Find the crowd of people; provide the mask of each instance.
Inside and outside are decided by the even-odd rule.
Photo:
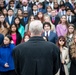
[[[0,46],[0,75],[16,75],[15,72],[15,68],[12,53],[14,47],[24,42],[27,42],[31,37],[31,33],[29,29],[30,25],[30,23],[36,20],[40,20],[43,25],[43,30],[41,35],[45,41],[51,42],[55,44],[60,50],[59,49],[60,55],[60,67],[58,71],[57,75],[75,75],[76,73],[76,40],[76,2],[75,0],[71,0],[71,2],[68,1],[70,0],[60,0],[59,4],[57,1],[58,0],[45,0],[42,2],[41,2],[38,0],[0,0],[0,36],[2,40],[0,40],[1,45]],[[3,43],[2,41],[3,39]]]

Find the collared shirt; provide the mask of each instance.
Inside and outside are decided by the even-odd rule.
[[[28,6],[24,7],[26,6],[23,6],[23,10],[26,11],[27,11]]]
[[[66,13],[66,11],[61,11],[61,15],[65,15]]]
[[[44,35],[47,36],[47,32],[46,30]],[[48,32],[48,37],[50,34],[50,29]]]
[[[71,22],[72,19],[71,15],[69,16],[67,16],[67,21],[70,22]]]
[[[8,16],[9,22],[11,25],[12,19],[13,16]]]
[[[36,15],[37,15],[37,11],[33,11],[33,14]]]

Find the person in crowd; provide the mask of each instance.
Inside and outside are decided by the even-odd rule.
[[[39,4],[39,0],[35,0],[35,4],[38,5]]]
[[[28,18],[31,14],[32,16],[32,10],[30,6],[29,5],[29,1],[27,0],[22,0],[22,7],[21,8],[23,12],[26,11],[28,12]]]
[[[23,13],[22,9],[18,9],[17,14],[16,18],[17,17],[21,18],[20,19],[21,24],[24,26],[25,26],[25,23],[23,17],[24,19],[24,11]]]
[[[38,7],[35,3],[32,8],[32,15],[37,16],[38,12]]]
[[[70,75],[75,75],[76,73],[76,34],[74,34],[72,42],[69,49],[70,49],[70,58],[71,62],[70,71]]]
[[[2,11],[2,9],[6,8],[7,5],[5,4],[4,0],[0,0],[0,11]]]
[[[66,19],[66,17],[67,16],[63,15],[60,20],[59,24],[56,26],[56,30],[58,37],[61,36],[65,36],[66,38],[66,36],[68,29],[67,29],[68,27],[68,23]]]
[[[24,11],[23,15],[24,25],[23,23],[24,28],[25,26],[28,22],[29,17],[28,16],[28,12],[26,11]]]
[[[17,13],[17,8],[15,6],[15,1],[13,0],[11,0],[8,5],[7,7],[7,11],[8,9],[12,9],[14,11],[14,15],[18,14]]]
[[[23,37],[22,42],[27,42],[30,38],[30,32],[26,32],[28,33],[25,33],[24,38]]]
[[[8,12],[6,11],[8,10],[4,8],[2,11],[2,12],[6,19]]]
[[[75,0],[71,0],[71,4],[74,10],[74,6]]]
[[[43,9],[45,9],[45,11],[49,3],[47,0],[45,0],[41,3],[43,4]]]
[[[16,75],[14,63],[12,55],[13,49],[15,46],[12,42],[11,44],[12,39],[10,35],[6,35],[4,38],[2,46],[0,48],[0,75]]]
[[[4,37],[4,35],[0,33],[0,47],[3,43]]]
[[[23,13],[22,9],[18,9],[17,11],[17,15],[16,18],[18,16],[20,19],[23,15]]]
[[[69,49],[69,47],[73,39],[74,34],[75,32],[74,25],[73,24],[69,24],[68,29],[68,31],[66,37],[66,45]]]
[[[65,4],[61,4],[63,5],[60,5],[60,10],[58,14],[58,15],[60,18],[64,15],[66,15]]]
[[[21,23],[19,18],[17,16],[14,21],[14,24],[17,25],[18,31],[21,35],[22,39],[24,36],[24,34],[25,30],[22,24]]]
[[[1,14],[0,17],[0,33],[4,35],[6,35],[7,34],[9,30],[9,26],[7,22],[6,23],[5,18],[3,14]]]
[[[49,41],[55,44],[56,44],[58,38],[56,33],[51,30],[51,24],[49,22],[45,22],[43,25],[44,32],[43,32],[42,36],[45,37],[46,37],[47,41]]]
[[[29,3],[29,7],[31,7],[32,9],[33,5],[37,5],[36,4],[35,0],[30,0]]]
[[[38,12],[42,12],[44,14],[47,12],[45,11],[47,10],[43,9],[43,5],[40,1],[38,4]]]
[[[59,11],[59,6],[58,2],[54,2],[54,8],[53,6],[54,10],[56,10],[57,15]]]
[[[20,44],[22,39],[21,35],[18,31],[17,25],[15,24],[14,24],[10,26],[10,29],[9,34],[10,34],[15,45],[16,45]]]
[[[52,23],[49,15],[44,15],[44,22],[49,22],[51,25],[51,30],[55,32],[56,32],[55,27],[56,26]]]
[[[65,7],[69,7],[72,11],[73,9],[73,7],[69,1],[70,0],[65,0]]]
[[[42,12],[38,12],[37,16],[38,20],[40,20],[43,24],[44,18],[44,14]]]
[[[29,28],[30,22],[34,21],[36,18],[34,15],[32,15],[29,17],[28,24],[25,25],[25,33],[29,31]]]
[[[59,6],[63,5],[65,3],[63,2],[65,1],[61,0],[59,4]]]
[[[50,42],[45,41],[43,38],[42,36],[41,38],[41,34],[43,30],[43,23],[42,25],[41,21],[37,20],[33,21],[30,23],[30,25],[29,29],[31,34],[31,38],[25,43],[23,43],[15,47],[13,51],[13,56],[15,64],[15,69],[17,74],[20,75],[20,74],[25,75],[31,75],[29,74],[34,75],[55,75],[57,72],[59,68],[60,63],[59,62],[60,58],[59,57],[59,48],[55,45]]]
[[[74,4],[74,10],[76,7],[76,1]]]
[[[60,51],[60,60],[61,64],[60,65],[59,75],[69,75],[69,73],[67,65],[68,64],[70,59],[69,58],[69,51],[67,47],[66,46],[66,40],[64,36],[61,36],[58,38],[57,45],[59,47]]]
[[[51,16],[51,12],[52,10],[51,6],[47,6],[46,9],[46,13],[43,15],[47,15]]]
[[[51,20],[51,21],[55,26],[56,27],[60,20],[59,16],[56,14],[56,10],[53,9],[51,12],[51,18],[50,16]]]
[[[5,19],[6,22],[10,25],[12,25],[14,22],[14,18],[15,18],[13,14],[14,14],[14,11],[11,9],[8,10],[8,15]]]
[[[52,10],[54,8],[54,4],[53,0],[49,0],[49,1],[48,5],[52,7]]]
[[[76,22],[75,23],[76,18],[75,15],[72,15],[72,10],[71,9],[67,9],[66,11],[66,15],[68,23],[73,24],[75,24]]]

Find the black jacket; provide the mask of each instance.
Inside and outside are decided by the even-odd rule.
[[[14,60],[15,64],[15,68],[18,75],[55,75],[55,72],[56,74],[59,68],[59,63],[60,65],[59,61],[60,63],[59,56],[59,51],[58,47],[53,44],[49,42],[43,41],[45,40],[41,37],[36,37],[38,36],[30,38],[30,40],[28,42],[24,43],[21,44],[15,47],[13,53]]]

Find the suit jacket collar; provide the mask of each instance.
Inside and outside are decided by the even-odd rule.
[[[42,36],[35,36],[33,37],[32,37],[28,40],[31,41],[45,41]]]

